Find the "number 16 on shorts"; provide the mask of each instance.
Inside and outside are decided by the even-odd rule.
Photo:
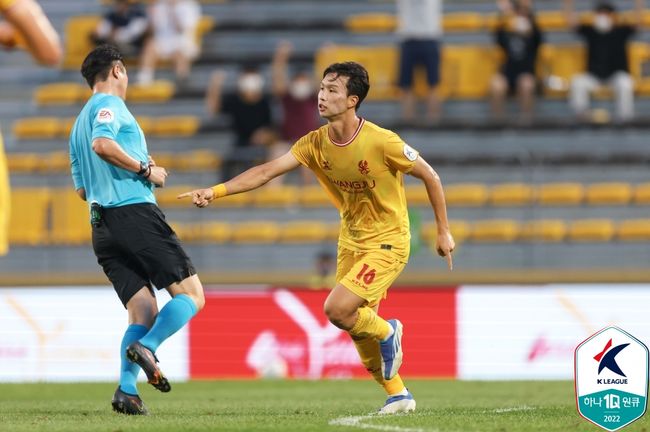
[[[644,415],[646,410],[648,386],[648,349],[642,342],[618,327],[612,326],[599,331],[577,346],[575,353],[575,385],[578,411],[582,417],[606,430],[613,431],[623,428]]]

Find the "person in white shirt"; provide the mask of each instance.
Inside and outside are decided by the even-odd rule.
[[[150,8],[148,13],[154,35],[146,44],[143,52],[138,82],[142,84],[150,83],[154,77],[156,63],[158,59],[169,60],[173,62],[177,81],[185,82],[189,76],[192,62],[199,54],[199,48],[196,38],[197,27],[201,16],[201,9],[199,3],[195,0],[157,0]]]
[[[403,119],[408,122],[414,121],[416,100],[412,85],[414,72],[417,66],[424,67],[429,87],[427,97],[427,121],[431,123],[437,121],[440,115],[440,104],[436,89],[440,79],[440,39],[442,35],[442,0],[397,0],[397,8],[398,24],[397,33],[401,39],[400,51],[401,51],[399,79],[398,84],[401,90],[402,110]]]

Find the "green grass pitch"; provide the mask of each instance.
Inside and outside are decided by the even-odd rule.
[[[0,384],[0,431],[67,431],[108,431],[112,432],[151,431],[341,431],[374,430],[396,432],[563,432],[596,431],[600,429],[580,417],[576,410],[572,382],[472,382],[429,380],[408,380],[407,384],[417,400],[417,411],[413,414],[384,417],[369,415],[382,404],[384,397],[378,386],[367,380],[299,381],[210,381],[173,384],[172,393],[161,394],[144,383],[140,383],[141,395],[152,414],[147,417],[120,416],[111,411],[110,402],[116,384]],[[639,432],[650,430],[650,425],[645,417],[622,430]]]

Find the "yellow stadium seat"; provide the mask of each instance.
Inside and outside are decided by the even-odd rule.
[[[231,224],[224,222],[210,221],[212,222],[205,222],[199,225],[199,241],[201,242],[215,244],[222,244],[230,241],[232,229]]]
[[[340,232],[340,223],[327,223],[326,226],[326,239],[324,240],[333,241],[338,241],[339,236]]]
[[[52,213],[50,239],[50,243],[55,244],[76,245],[91,242],[92,233],[88,204],[80,198],[73,188],[58,188],[52,190]]]
[[[632,186],[627,183],[615,183],[598,183],[589,185],[586,189],[585,197],[587,204],[598,205],[626,205],[631,201],[632,195]]]
[[[470,225],[466,221],[458,220],[451,220],[449,223],[451,233],[456,243],[462,242],[468,238],[470,234]],[[435,222],[423,223],[421,230],[421,235],[423,240],[429,243],[434,243],[437,238],[437,226]]]
[[[443,48],[443,62],[447,71],[447,76],[443,73],[441,85],[448,87],[449,96],[462,99],[480,99],[486,97],[490,90],[490,82],[502,62],[503,54],[500,49],[494,46],[474,45],[450,45]]]
[[[332,201],[328,194],[321,185],[311,185],[302,187],[299,192],[299,201],[302,206],[307,207],[326,207],[332,205]]]
[[[560,242],[564,240],[567,232],[567,227],[565,222],[561,220],[531,220],[523,224],[520,234],[520,240],[536,242]]]
[[[163,167],[169,170],[170,169],[176,170],[178,167],[179,161],[185,153],[171,152],[155,152],[150,154],[150,156],[154,161],[157,166]]]
[[[520,226],[518,222],[514,220],[504,219],[502,220],[498,220],[478,221],[473,224],[471,230],[471,239],[476,242],[512,242],[517,239],[520,231]]]
[[[34,117],[14,120],[13,133],[17,139],[52,139],[60,135],[61,128],[61,124],[59,119],[55,117]]]
[[[455,13],[447,13],[443,15],[443,28],[445,32],[473,32],[482,31],[486,24],[486,19],[483,14],[472,12],[457,12]]]
[[[40,155],[40,160],[37,168],[41,171],[52,173],[70,173],[70,157],[68,151],[56,151]]]
[[[386,13],[367,13],[348,16],[344,21],[344,28],[348,31],[355,33],[386,32],[391,32],[395,31],[397,24],[397,20],[395,15]]]
[[[9,243],[19,245],[28,245],[33,246],[46,243],[48,239],[48,211],[51,200],[50,191],[46,188],[13,188],[11,191],[11,208],[9,224]]]
[[[634,189],[633,200],[635,204],[641,205],[645,205],[650,204],[650,183],[643,183],[637,185]]]
[[[75,117],[66,117],[68,118],[64,118],[60,119],[59,130],[59,136],[64,139],[68,140],[76,119]]]
[[[158,103],[165,102],[171,99],[175,92],[175,86],[171,81],[159,80],[146,85],[136,84],[129,85],[127,93],[127,102],[140,103]]]
[[[646,241],[650,240],[650,219],[634,219],[632,220],[625,220],[620,222],[616,231],[616,236],[618,240],[630,242],[641,241]]]
[[[322,242],[327,238],[328,228],[326,223],[319,221],[310,221],[305,220],[301,221],[294,221],[286,223],[280,230],[279,241],[283,243],[288,243],[292,244],[297,243],[315,243]]]
[[[326,45],[318,50],[315,57],[315,69],[321,71],[325,69],[331,63],[343,61],[355,61],[364,65],[372,79],[372,88],[368,95],[368,100],[391,100],[396,99],[398,94],[396,86],[397,79],[399,54],[397,48],[392,45],[360,46],[348,45]]]
[[[276,223],[265,221],[248,221],[233,226],[232,237],[232,242],[242,244],[261,243],[259,244],[275,243],[278,239],[280,233],[280,229]]]
[[[194,243],[198,237],[198,233],[199,229],[196,224],[190,223],[186,223],[175,221],[168,221],[168,223],[173,230],[181,241],[189,243]]]
[[[614,222],[607,219],[586,219],[573,221],[570,225],[568,233],[568,238],[573,241],[578,242],[607,242],[611,240],[614,234],[615,230]]]
[[[530,204],[534,199],[534,188],[530,185],[519,183],[506,183],[492,186],[489,199],[491,204],[497,206],[521,206]]]
[[[184,171],[215,171],[221,164],[221,159],[218,154],[212,150],[206,149],[198,149],[175,155],[175,161],[169,166],[173,166],[177,169]]]
[[[154,121],[151,117],[145,116],[136,116],[136,120],[145,135],[149,135],[154,129]]]
[[[178,199],[177,196],[182,193],[188,192],[197,188],[197,186],[187,185],[177,185],[173,186],[167,186],[163,188],[158,188],[154,189],[156,200],[161,207],[176,207],[187,208],[189,209],[193,207],[192,200],[191,198]]]
[[[535,14],[535,18],[539,27],[545,31],[550,31],[567,30],[569,27],[565,12],[557,10],[552,10],[550,11],[540,11]]]
[[[211,204],[211,206],[218,207],[243,207],[251,204],[252,200],[252,193],[240,193],[238,194],[230,195],[214,200]]]
[[[584,189],[582,184],[576,183],[550,183],[546,184],[540,185],[538,189],[538,202],[543,205],[553,206],[554,205],[560,205],[564,206],[569,205],[580,205],[584,196]]]
[[[557,45],[543,44],[540,49],[537,65],[537,75],[546,81],[547,85],[544,90],[547,96],[553,96],[564,97],[569,88],[572,77],[577,74],[585,72],[586,68],[586,54],[585,47],[581,44],[571,44]]]
[[[182,116],[178,116],[156,117],[152,119],[152,129],[149,133],[153,135],[161,137],[182,136],[192,136],[196,134],[199,128],[200,124],[199,118],[195,116]]]
[[[40,86],[34,91],[34,100],[39,105],[76,104],[84,101],[91,95],[91,91],[87,85],[79,83],[67,82],[62,82],[60,83],[53,83]]]
[[[19,153],[7,153],[8,168],[10,173],[31,173],[37,170],[40,165],[41,154],[37,153],[26,153],[23,152]]]
[[[426,188],[421,185],[408,185],[404,187],[408,206],[409,205],[424,205],[429,204],[429,199]]]
[[[275,186],[268,186],[253,193],[253,200],[252,198],[253,205],[260,207],[287,207],[296,204],[298,197],[298,189],[294,186],[279,185]]]
[[[72,16],[66,21],[64,29],[65,38],[65,56],[63,62],[63,68],[69,68],[78,69],[86,55],[93,49],[93,44],[89,36],[95,29],[102,17],[96,15]]]
[[[488,196],[488,192],[487,188],[484,184],[468,183],[463,184],[453,184],[445,186],[445,195],[447,204],[451,206],[481,206],[486,203]]]

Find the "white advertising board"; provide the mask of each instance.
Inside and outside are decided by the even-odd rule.
[[[612,325],[620,327],[647,344],[650,340],[650,285],[610,284],[602,285],[492,286],[464,286],[459,289],[457,300],[458,376],[462,379],[573,379],[574,349],[585,339],[602,328]]]
[[[117,380],[119,376],[119,350],[122,337],[127,326],[127,313],[111,287],[55,287],[31,288],[0,288],[0,381],[98,381]],[[157,353],[166,375],[175,380],[188,379],[188,334],[186,326],[162,344]],[[160,309],[171,297],[164,291],[156,291]],[[144,373],[139,377],[144,380]]]

